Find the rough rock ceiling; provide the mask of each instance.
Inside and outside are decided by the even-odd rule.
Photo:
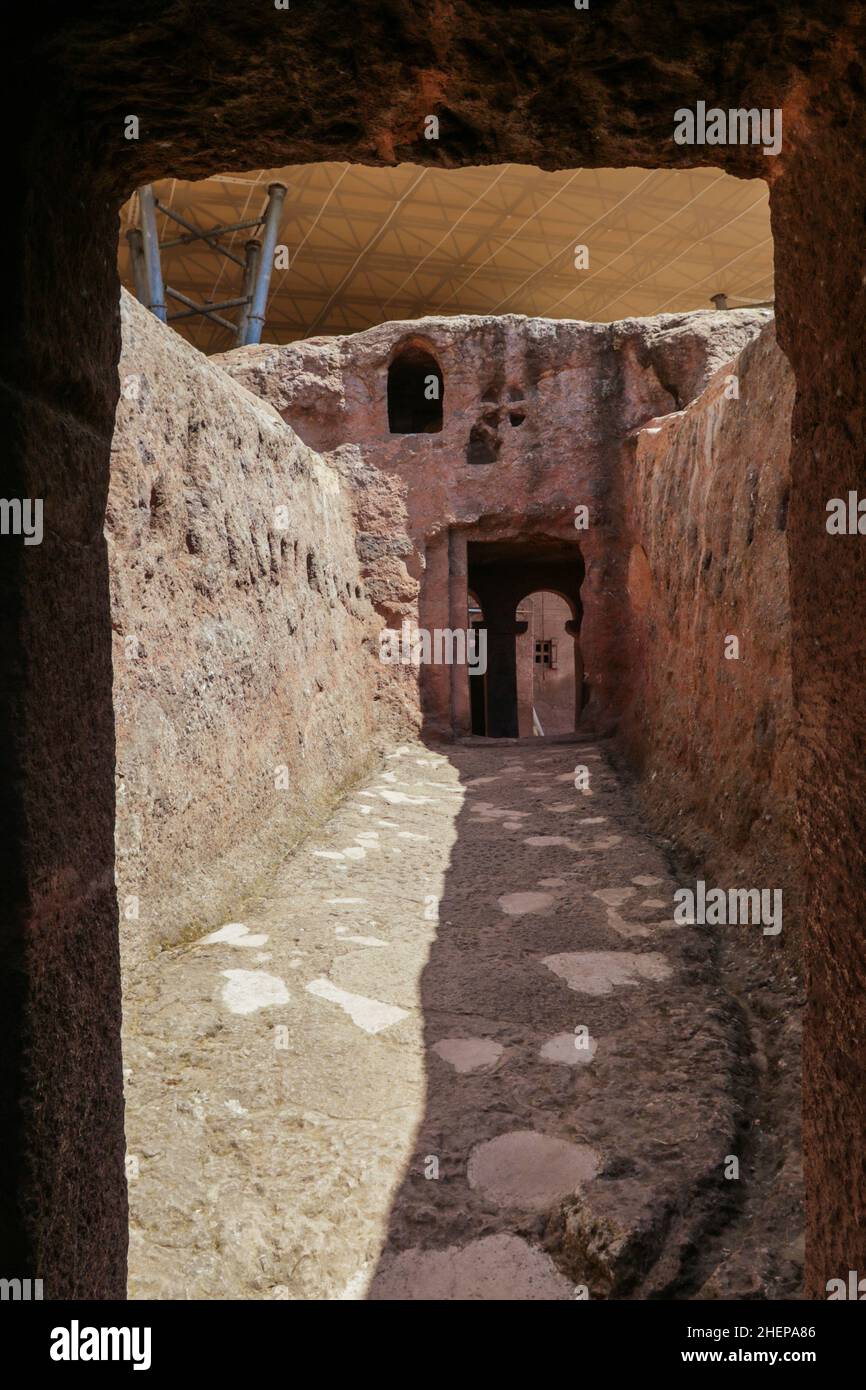
[[[726,293],[731,307],[773,300],[773,249],[766,184],[759,180],[739,180],[712,168],[678,170],[634,168],[545,172],[529,166],[507,165],[448,170],[410,165],[383,168],[324,162],[214,178],[195,183],[166,180],[154,186],[159,200],[201,227],[244,221],[262,212],[271,180],[288,185],[278,242],[288,248],[289,268],[273,271],[264,341],[280,342],[359,330],[388,320],[416,318],[427,314],[520,314],[601,321],[710,307],[711,294]],[[196,300],[217,302],[240,294],[241,270],[200,241],[163,252],[165,282]],[[233,346],[229,331],[201,318],[178,322],[177,329],[207,353]],[[138,220],[137,196],[122,209],[120,272],[124,285],[133,288],[125,231]],[[247,230],[226,235],[223,243],[242,257]],[[160,239],[173,239],[184,230],[161,215]],[[588,247],[588,268],[575,268],[575,247]]]

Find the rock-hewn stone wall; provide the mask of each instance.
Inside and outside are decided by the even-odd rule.
[[[605,326],[525,320],[450,319],[386,325],[364,334],[202,358],[124,294],[122,378],[107,521],[112,578],[118,793],[118,888],[127,916],[122,933],[129,957],[202,928],[254,882],[366,762],[381,722],[409,728],[421,721],[413,669],[384,667],[376,658],[380,622],[450,610],[446,575],[437,574],[435,548],[451,526],[492,538],[572,535],[575,503],[590,505],[590,530],[576,534],[587,566],[581,646],[591,693],[587,721],[618,729],[661,823],[719,869],[791,859],[790,673],[785,532],[791,379],[764,311],[672,316]],[[391,435],[387,415],[387,366],[402,343],[424,339],[444,376],[444,429],[436,434]],[[479,422],[492,438],[496,457],[482,466],[468,461]],[[740,660],[723,659],[727,633],[741,640]],[[740,398],[728,400],[730,372],[738,374]],[[285,790],[274,785],[280,766],[287,767]]]
[[[450,619],[449,574],[436,566],[436,548],[451,527],[490,537],[571,536],[576,501],[589,504],[592,525],[578,536],[587,565],[581,642],[593,696],[589,716],[610,724],[626,697],[633,662],[623,639],[627,557],[621,448],[629,429],[691,398],[720,362],[758,330],[765,313],[700,314],[604,326],[524,320],[431,320],[279,349],[251,348],[207,361],[123,295],[124,350],[107,522],[112,581],[117,759],[117,874],[127,957],[202,929],[251,886],[369,758],[377,722],[410,728],[421,720],[413,669],[385,667],[375,658],[381,621]],[[444,373],[445,424],[438,434],[393,435],[387,421],[387,366],[402,343],[423,337]],[[468,462],[480,423],[496,455],[484,466]],[[275,768],[287,767],[285,789],[275,787]]]
[[[590,696],[581,727],[617,731],[629,761],[640,772],[654,821],[721,879],[786,887],[793,910],[800,876],[795,865],[790,627],[786,537],[793,379],[767,310],[741,310],[632,320],[605,326],[563,321],[458,317],[386,324],[357,335],[237,350],[217,359],[233,377],[261,396],[341,470],[353,493],[361,565],[380,616],[392,623],[449,608],[435,548],[449,528],[490,539],[513,536],[528,544],[551,534],[578,540],[586,564],[580,642]],[[390,434],[387,405],[388,366],[404,343],[424,343],[443,371],[443,429],[433,434]],[[572,522],[575,503],[590,505],[591,527],[576,534]],[[491,453],[486,464],[469,462],[480,427]],[[416,688],[400,673],[405,710],[412,711]],[[727,635],[739,639],[739,659],[724,657]]]
[[[790,423],[794,391],[793,376],[769,323],[736,359],[719,368],[705,391],[684,408],[637,430],[625,449],[627,514],[631,545],[628,582],[634,659],[634,696],[618,731],[631,760],[641,773],[645,799],[655,820],[725,885],[784,887],[786,908],[796,909],[801,873],[795,842],[793,714],[791,684],[791,629],[786,535],[789,492]],[[726,656],[731,636],[737,638],[739,657]]]
[[[384,622],[399,628],[405,618],[429,628],[447,627],[456,612],[465,612],[465,576],[455,552],[468,541],[519,541],[530,552],[555,540],[578,545],[586,571],[581,590],[580,650],[590,693],[581,727],[609,731],[628,701],[633,664],[626,643],[628,546],[621,447],[629,432],[652,417],[676,410],[697,395],[718,368],[738,352],[772,316],[764,309],[744,309],[726,313],[702,312],[629,320],[609,325],[527,318],[456,316],[386,324],[346,337],[312,339],[280,347],[263,345],[238,349],[212,360],[275,408],[307,442],[324,453],[349,483],[354,501],[359,558],[371,598]],[[443,427],[436,433],[391,434],[388,411],[388,368],[407,345],[423,346],[435,359],[443,378]],[[460,732],[453,693],[441,671],[425,671],[422,692],[427,728],[443,733]],[[417,684],[398,669],[382,683],[383,699],[408,719],[418,721]],[[575,507],[589,508],[589,528],[575,530]]]
[[[121,381],[106,524],[111,571],[114,681],[117,751],[117,879],[126,959],[193,932],[228,909],[370,761],[375,717],[372,637],[379,628],[359,577],[351,509],[340,477],[273,412],[124,293]]]

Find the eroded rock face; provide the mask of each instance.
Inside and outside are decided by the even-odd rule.
[[[580,728],[603,732],[613,728],[630,697],[634,660],[627,641],[629,540],[626,513],[629,480],[623,469],[623,443],[634,427],[683,407],[772,318],[768,311],[743,309],[628,320],[608,325],[507,316],[435,318],[387,324],[351,336],[239,349],[213,359],[236,380],[260,396],[338,469],[353,495],[359,560],[368,592],[383,622],[398,629],[404,621],[432,630],[464,625],[473,545],[508,542],[531,580],[533,565],[556,544],[574,548],[574,566],[582,565],[578,644],[588,699]],[[445,736],[466,732],[466,670],[424,670],[420,689],[413,672],[391,667],[381,686],[386,704]],[[389,374],[405,355],[423,350],[441,373],[441,429],[395,434],[389,425]],[[517,578],[501,614],[484,609],[491,635],[499,622],[509,643],[516,601],[528,592]],[[586,526],[577,527],[579,507],[587,508]]]
[[[794,381],[766,309],[635,319],[607,326],[525,319],[452,318],[388,324],[355,336],[233,351],[218,360],[228,373],[268,401],[339,469],[353,496],[360,564],[379,615],[384,622],[449,621],[456,582],[466,588],[466,574],[453,566],[455,538],[524,541],[530,549],[551,535],[578,542],[584,564],[580,644],[589,696],[579,727],[614,731],[643,780],[653,819],[726,881],[784,886],[792,937],[801,880],[795,848],[793,720],[786,527],[790,492],[790,424]],[[442,428],[435,433],[394,434],[388,427],[388,370],[405,346],[424,343],[443,374]],[[428,726],[455,733],[453,693],[435,670],[419,688]],[[416,682],[399,673],[404,712],[417,718]],[[590,507],[589,529],[574,532],[574,508],[581,502]],[[486,462],[478,463],[479,429],[487,441]]]
[[[717,371],[706,390],[683,409],[638,429],[626,445],[626,501],[631,547],[627,582],[634,656],[634,696],[620,724],[617,735],[642,776],[644,797],[655,822],[689,848],[703,866],[727,882],[784,887],[787,930],[793,935],[802,877],[795,832],[794,784],[796,768],[791,680],[791,631],[786,537],[790,488],[790,423],[794,389],[792,374],[769,322],[755,339]]]
[[[121,381],[106,524],[111,569],[114,684],[117,749],[117,877],[126,964],[219,920],[370,763],[375,723],[375,668],[369,651],[379,625],[361,584],[348,491],[332,468],[301,442],[269,406],[257,400],[124,293]]]

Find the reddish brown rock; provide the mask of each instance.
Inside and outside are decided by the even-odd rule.
[[[117,884],[124,915],[121,937],[127,963],[220,921],[371,761],[375,727],[375,638],[379,626],[360,580],[348,491],[335,472],[276,415],[124,293],[121,379],[106,522],[112,578],[112,613],[117,754]]]
[[[634,694],[617,734],[642,779],[644,799],[656,823],[690,849],[704,869],[726,883],[785,888],[785,942],[791,945],[803,874],[796,843],[794,792],[796,765],[791,677],[791,642],[786,534],[790,491],[790,419],[795,385],[770,323],[736,358],[719,368],[705,391],[681,411],[648,423],[628,442],[624,464],[630,549],[628,580],[633,648]]]
[[[405,620],[431,631],[466,626],[467,594],[483,547],[495,547],[501,575],[483,600],[490,650],[489,702],[496,632],[512,650],[517,602],[534,590],[557,587],[556,566],[573,571],[571,611],[578,628],[577,669],[585,674],[587,702],[579,727],[592,732],[612,730],[627,702],[636,661],[628,647],[627,567],[630,545],[625,511],[629,480],[622,467],[622,448],[628,433],[654,416],[681,408],[772,317],[761,309],[675,315],[603,325],[515,316],[430,318],[410,323],[388,323],[355,335],[239,349],[214,359],[238,381],[260,396],[342,473],[353,495],[359,557],[371,599],[384,623],[399,629]],[[404,667],[383,671],[383,697],[445,737],[469,732],[469,680],[464,669],[425,669],[420,688]],[[404,357],[422,349],[442,380],[441,429],[395,434],[389,414],[389,376]],[[587,507],[586,527],[575,513]]]

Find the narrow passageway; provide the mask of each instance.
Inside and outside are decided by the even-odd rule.
[[[131,1293],[138,1298],[571,1298],[621,1292],[640,1297],[688,1289],[688,1254],[705,1226],[734,1202],[722,1175],[738,1129],[733,1017],[716,978],[707,937],[672,922],[673,882],[662,848],[646,834],[600,743],[533,741],[431,748],[402,744],[279,869],[268,889],[221,929],[157,956],[126,983],[125,1051],[131,1218]],[[589,788],[575,788],[577,765],[588,768]]]

